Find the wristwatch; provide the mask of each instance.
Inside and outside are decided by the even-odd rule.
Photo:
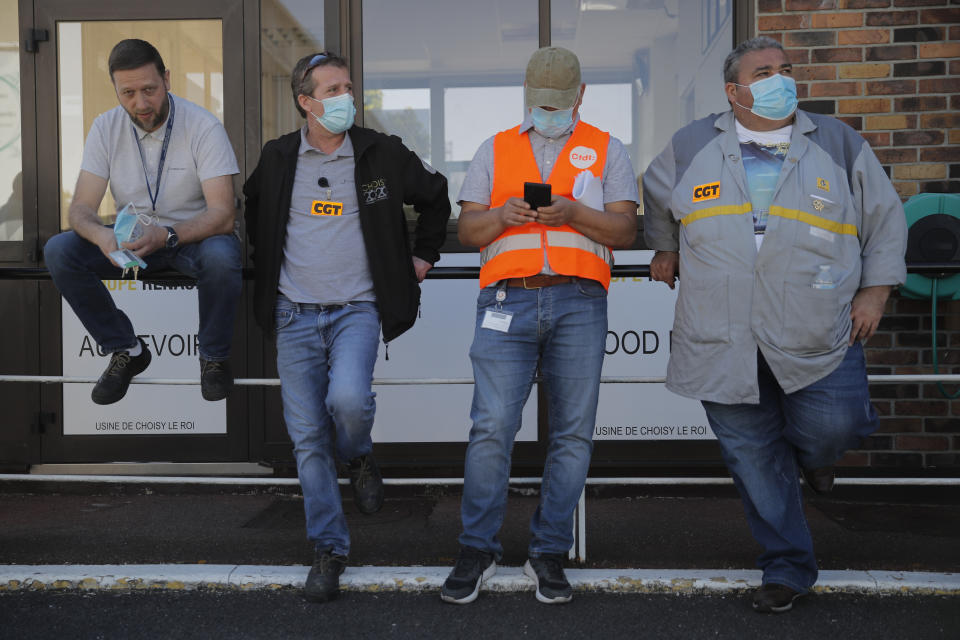
[[[166,248],[175,248],[179,242],[179,238],[176,232],[172,226],[166,226],[167,234],[165,245]]]

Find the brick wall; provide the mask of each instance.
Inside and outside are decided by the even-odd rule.
[[[925,0],[757,0],[756,34],[771,36],[783,44],[793,64],[802,109],[836,116],[860,132],[870,143],[903,199],[923,191],[960,193],[960,0],[949,2]],[[879,470],[960,469],[960,399],[945,399],[934,384],[871,385],[871,395],[882,420],[879,429],[860,450],[849,452],[840,465],[852,467],[871,467]],[[877,334],[867,345],[868,370],[870,374],[932,373],[931,301],[906,299],[894,294]],[[941,372],[960,373],[960,300],[938,304],[937,354]],[[958,385],[945,385],[948,392],[957,392]]]

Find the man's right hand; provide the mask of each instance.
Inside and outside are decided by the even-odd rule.
[[[511,197],[504,204],[500,209],[500,219],[503,225],[507,227],[513,227],[522,225],[537,220],[537,214],[536,210],[531,209],[529,204],[521,198]]]
[[[96,232],[96,236],[95,243],[99,248],[105,257],[115,266],[120,267],[110,256],[110,253],[119,249],[113,229],[102,225],[101,229]]]
[[[671,289],[675,289],[675,281],[678,274],[679,264],[679,254],[675,251],[657,251],[650,263],[650,279],[666,283]]]

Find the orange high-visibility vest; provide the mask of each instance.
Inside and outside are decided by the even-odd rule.
[[[481,251],[480,288],[503,279],[536,275],[544,269],[544,251],[550,266],[555,273],[597,280],[608,289],[613,258],[612,249],[594,241],[568,225],[553,228],[535,221],[520,226],[509,228]],[[500,207],[511,197],[523,197],[523,182],[542,182],[527,132],[520,133],[519,126],[496,134],[494,141],[494,170],[490,208]],[[548,180],[553,195],[571,199],[575,178],[583,170],[589,170],[596,179],[601,179],[610,134],[580,121],[560,153]]]

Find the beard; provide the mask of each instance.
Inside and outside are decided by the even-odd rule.
[[[163,103],[159,112],[155,112],[153,117],[148,123],[143,124],[137,113],[128,111],[128,115],[134,124],[145,131],[151,132],[157,129],[166,119],[169,113],[169,94]]]

